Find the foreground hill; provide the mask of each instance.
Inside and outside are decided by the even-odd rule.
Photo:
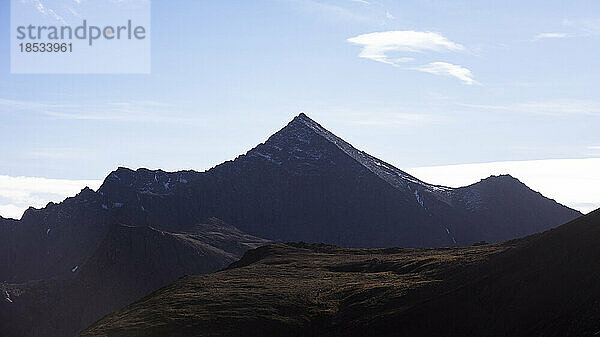
[[[501,244],[458,248],[432,249],[345,249],[332,246],[308,244],[276,244],[250,251],[227,270],[208,275],[185,277],[145,298],[106,317],[81,333],[80,337],[103,336],[279,336],[595,336],[600,330],[600,269],[597,264],[600,253],[600,210],[553,230]]]

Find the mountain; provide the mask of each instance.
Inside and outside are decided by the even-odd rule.
[[[82,264],[85,260],[98,246],[106,233],[106,224],[108,220],[108,212],[102,208],[100,199],[96,192],[86,188],[74,197],[68,198],[60,204],[49,203],[44,209],[29,208],[19,221],[6,221],[0,225],[0,281],[19,282],[56,277],[69,277],[74,266]]]
[[[11,331],[10,336],[70,336],[94,320],[184,275],[213,272],[234,261],[248,249],[265,244],[268,240],[322,242],[351,247],[437,247],[501,241],[551,228],[576,217],[579,213],[542,196],[510,176],[491,177],[473,185],[456,189],[428,184],[384,162],[356,149],[302,113],[281,130],[247,153],[204,172],[187,171],[169,172],[158,170],[120,168],[110,173],[97,191],[87,188],[60,203],[50,203],[42,209],[29,208],[20,220],[0,219],[0,284],[6,295],[0,306],[0,331]]]
[[[125,336],[151,337],[158,336],[469,336],[594,336],[600,334],[600,271],[597,260],[600,253],[600,209],[555,229],[521,239],[498,244],[464,247],[429,249],[351,249],[319,244],[274,244],[247,252],[242,259],[225,270],[214,274],[185,277],[139,301],[103,318],[81,333],[79,337],[104,336],[118,337]]]
[[[352,146],[305,115],[300,114],[281,130],[246,154],[201,173],[187,171],[172,173],[142,169],[136,171],[120,168],[110,174],[98,192],[113,196],[105,201],[105,205],[123,207],[118,217],[123,223],[160,224],[161,228],[179,229],[211,216],[218,217],[248,233],[273,240],[319,242],[355,247],[433,247],[470,244],[481,241],[498,242],[550,229],[582,214],[544,197],[510,176],[494,176],[472,185],[460,188],[450,188],[426,183]]]
[[[267,241],[243,233],[217,219],[208,219],[206,223],[198,224],[186,232],[169,232],[150,227],[137,227],[113,224],[106,226],[106,233],[86,259],[71,267],[69,277],[55,277],[31,280],[21,283],[0,283],[0,290],[4,296],[4,301],[0,301],[0,331],[9,336],[70,336],[101,317],[170,283],[187,274],[200,274],[214,272],[239,259],[246,250],[264,245]]]
[[[119,221],[119,204],[112,204],[110,209],[105,203],[105,199],[114,197],[85,188],[77,195],[58,204],[50,203],[43,209],[28,209],[20,221],[0,219],[0,292],[6,295],[0,305],[0,331],[9,336],[71,336],[97,319],[185,275],[215,272],[240,258],[245,251],[267,243],[269,241],[246,234],[215,218],[206,218],[179,230],[168,230],[142,223],[131,224]]]

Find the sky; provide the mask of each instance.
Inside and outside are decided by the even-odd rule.
[[[595,194],[600,162],[586,159],[600,158],[600,96],[597,84],[600,73],[600,3],[596,1],[377,1],[361,0],[151,1],[151,73],[138,75],[124,74],[10,74],[10,0],[0,0],[0,215],[16,217],[29,205],[40,207],[50,200],[58,201],[86,185],[94,186],[118,166],[160,168],[167,170],[193,169],[202,171],[242,154],[274,133],[301,111],[355,146],[423,179],[450,186],[475,182],[489,174],[510,173],[550,197],[586,212],[600,206],[600,197]],[[20,0],[38,9],[41,4],[50,19],[76,21],[75,13],[90,0]],[[113,4],[128,0],[102,0]]]

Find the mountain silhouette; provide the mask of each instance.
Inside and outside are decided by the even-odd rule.
[[[238,259],[245,251],[272,241],[291,241],[320,242],[348,247],[439,247],[469,245],[480,241],[495,242],[507,240],[552,228],[576,217],[581,214],[541,195],[510,176],[494,176],[463,188],[450,188],[426,183],[354,147],[327,130],[304,114],[300,114],[283,128],[247,153],[204,172],[189,171],[169,172],[158,170],[119,168],[110,173],[97,191],[87,188],[60,203],[50,203],[42,209],[29,208],[19,220],[0,219],[0,284],[6,296],[0,303],[1,330],[13,336],[70,336],[99,318],[185,275],[215,272]]]
[[[540,195],[509,175],[493,176],[478,183],[460,188],[450,188],[426,183],[381,160],[355,148],[305,115],[301,114],[266,141],[237,158],[200,173],[189,171],[171,173],[142,169],[135,171],[121,167],[110,174],[98,191],[110,196],[104,204],[121,206],[119,220],[125,223],[156,224],[163,227],[179,229],[208,217],[218,217],[248,233],[273,240],[320,242],[352,247],[433,247],[470,244],[481,241],[496,242],[519,237],[552,228],[582,214]]]

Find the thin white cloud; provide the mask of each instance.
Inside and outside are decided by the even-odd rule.
[[[410,53],[429,51],[441,51],[445,50],[458,51],[466,49],[461,45],[451,41],[440,34],[435,32],[403,31],[387,31],[364,34],[347,39],[348,42],[362,46],[363,48],[360,53],[359,57],[389,64],[396,64],[392,58],[388,54],[394,52],[412,52]]]
[[[288,1],[304,11],[325,15],[328,19],[332,19],[344,21],[359,22],[373,22],[374,20],[368,16],[361,14],[355,12],[341,6],[313,0],[288,0]],[[359,2],[363,3],[365,2],[359,1]]]
[[[396,18],[388,11],[386,11],[386,18],[392,20]]]
[[[479,109],[498,110],[512,112],[520,112],[534,114],[556,116],[586,115],[589,116],[600,116],[600,102],[591,100],[571,99],[554,99],[556,100],[538,101],[533,101],[513,104],[499,105],[460,104],[463,106],[471,108]]]
[[[540,39],[557,38],[564,38],[569,36],[569,34],[565,33],[541,33],[535,36],[536,39]]]
[[[533,102],[521,103],[515,107],[528,112],[540,114],[555,115],[600,115],[600,103],[595,101],[583,100],[564,99],[562,100],[557,100]]]
[[[60,202],[66,198],[74,195],[87,186],[93,189],[97,189],[101,184],[103,180],[77,180],[55,179],[32,177],[13,177],[4,175],[0,175],[0,216],[7,218],[20,218],[22,214],[28,207],[32,206],[37,208],[45,206],[49,201]]]
[[[428,73],[437,75],[454,77],[462,81],[466,84],[472,85],[473,84],[478,84],[478,82],[473,79],[473,76],[470,70],[461,66],[445,62],[433,62],[413,69]]]
[[[362,46],[359,57],[399,67],[408,62],[414,61],[414,57],[392,57],[398,53],[406,53],[421,54],[426,52],[461,51],[465,50],[465,46],[449,40],[439,33],[433,32],[405,31],[385,31],[359,35],[346,40],[354,44]],[[446,62],[432,62],[421,66],[405,68],[438,75],[455,77],[467,84],[479,84],[473,78],[471,71],[467,68]],[[393,16],[388,12],[388,18]]]
[[[53,9],[49,8],[43,4],[40,0],[24,0],[24,2],[32,4],[41,14],[50,16],[54,18],[56,20],[66,25],[68,25],[68,24],[64,18],[56,13]]]
[[[79,149],[67,147],[63,148],[44,147],[40,147],[23,153],[23,158],[30,159],[48,159],[59,160],[74,159],[85,160],[94,159],[90,152]]]
[[[465,186],[474,183],[491,175],[509,174],[545,196],[585,213],[589,212],[600,207],[600,173],[600,158],[591,158],[587,159],[565,159],[518,161],[509,161],[426,167],[420,167],[406,170],[410,173],[427,182],[453,187]]]
[[[600,35],[600,19],[566,19],[568,18],[562,20],[562,25],[573,31],[573,33],[568,35],[571,37],[585,37],[596,36]]]
[[[75,17],[81,19],[83,19],[83,17],[77,12],[78,11],[71,7],[68,7],[68,11]]]
[[[352,2],[360,3],[366,5],[370,5],[370,2],[363,0],[349,0]]]
[[[204,121],[196,116],[191,116],[180,113],[178,106],[151,101],[125,101],[109,102],[75,103],[35,102],[4,99],[0,98],[0,114],[5,113],[25,112],[43,114],[53,118],[71,120],[109,121],[128,122],[149,122],[172,123],[200,123]]]
[[[397,106],[380,103],[371,102],[364,106],[334,106],[327,104],[319,104],[311,106],[308,110],[310,115],[313,113],[309,111],[317,111],[322,118],[324,123],[343,120],[345,124],[353,126],[375,126],[385,128],[395,128],[395,132],[403,132],[407,130],[412,130],[413,126],[437,124],[443,124],[448,123],[450,119],[439,114],[433,113],[414,113],[415,107],[403,105]],[[427,107],[431,107],[430,103]]]
[[[448,121],[444,118],[436,115],[412,113],[393,113],[379,114],[375,116],[371,113],[367,114],[357,113],[346,118],[348,123],[349,124],[365,126],[391,127],[395,128],[401,126],[411,126],[420,124],[441,123]]]

